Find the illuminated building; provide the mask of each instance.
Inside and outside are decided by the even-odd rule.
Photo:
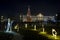
[[[32,16],[30,11],[30,7],[28,5],[28,8],[27,15],[24,15],[20,16],[20,20],[22,16],[22,20],[24,21],[21,22],[31,22],[42,21],[49,21],[47,20],[55,21],[55,16],[45,16],[41,13],[37,14],[39,15],[33,16]]]
[[[27,18],[27,22],[31,22],[31,17],[30,6],[28,6]]]
[[[47,20],[55,21],[55,17],[53,16],[43,16],[43,15],[31,16],[31,18],[28,17],[28,18],[30,19],[26,19],[27,17],[26,15],[23,15],[23,20],[22,18],[23,22],[29,21],[30,20],[31,22],[35,22],[36,20],[41,21],[49,21]]]
[[[44,19],[44,17],[40,12],[37,16],[37,20],[39,21],[43,21]]]
[[[30,6],[28,6],[28,8],[27,15],[23,15],[21,16],[20,14],[20,20],[23,20],[23,22],[32,22],[31,14],[30,10]]]

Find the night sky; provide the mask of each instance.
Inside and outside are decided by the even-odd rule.
[[[36,14],[41,13],[45,15],[54,15],[59,12],[60,12],[60,1],[58,0],[3,0],[1,1],[0,2],[0,15],[9,16],[18,16],[19,14],[24,15],[28,14],[27,13],[27,9],[28,5],[30,5],[31,11],[31,15],[38,15]]]

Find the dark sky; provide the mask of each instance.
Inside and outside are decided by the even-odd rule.
[[[29,4],[31,9],[31,14],[34,15],[35,15],[41,12],[42,13],[45,15],[54,15],[58,12],[60,12],[60,1],[58,0],[3,0],[1,1],[0,2],[0,15],[9,16],[18,16],[20,14],[26,14],[27,12],[27,8]]]

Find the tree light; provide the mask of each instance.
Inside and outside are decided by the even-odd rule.
[[[25,24],[25,28],[27,28],[27,24]]]
[[[36,30],[36,25],[34,25],[34,30]]]
[[[44,25],[42,24],[43,33],[45,30]]]
[[[8,18],[8,22],[6,32],[12,32],[12,24],[14,22],[9,19],[11,18]]]
[[[13,28],[17,30],[18,33],[19,29],[18,24]]]
[[[55,29],[52,29],[52,35],[53,35],[56,40],[57,38],[57,33]]]

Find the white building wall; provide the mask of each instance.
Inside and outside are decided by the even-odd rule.
[[[43,21],[54,20],[55,19],[54,16],[43,16],[42,20],[43,18]],[[36,20],[40,21],[41,18],[36,16],[31,16],[32,21],[35,22]],[[23,16],[23,22],[27,21],[27,16]]]

